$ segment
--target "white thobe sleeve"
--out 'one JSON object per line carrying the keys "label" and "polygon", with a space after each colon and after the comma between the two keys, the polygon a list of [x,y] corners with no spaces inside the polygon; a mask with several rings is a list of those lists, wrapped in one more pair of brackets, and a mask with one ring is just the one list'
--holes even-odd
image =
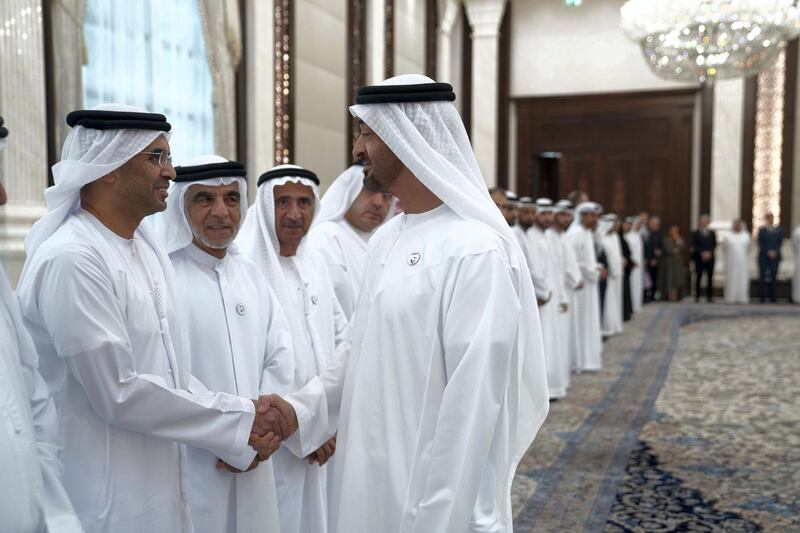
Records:
{"label": "white thobe sleeve", "polygon": [[260,388],[261,394],[286,394],[292,389],[294,372],[294,359],[291,332],[285,315],[276,296],[270,287],[266,287],[268,294],[268,307],[270,311],[267,320],[267,343]]}
{"label": "white thobe sleeve", "polygon": [[[485,472],[497,469],[490,454],[501,408],[506,396],[513,352],[516,348],[517,330],[521,308],[511,270],[498,252],[492,251],[486,254],[464,258],[450,276],[444,289],[441,337],[447,381],[441,399],[432,442],[428,446],[432,468],[411,473],[415,477],[422,476],[423,491],[415,518],[402,529],[404,533],[418,533],[467,531],[471,520],[476,521],[475,509],[493,508],[493,502],[477,502],[483,478],[494,487],[496,479],[483,476]],[[417,480],[412,480],[412,486],[418,486]],[[502,477],[507,472],[496,472]]]}
{"label": "white thobe sleeve", "polygon": [[284,398],[294,407],[298,422],[298,431],[283,443],[298,458],[304,458],[315,451],[337,431],[340,406],[351,346],[349,326],[345,332],[346,339],[338,345],[332,362],[325,371],[311,379],[304,387]]}
{"label": "white thobe sleeve", "polygon": [[58,353],[65,361],[70,372],[82,386],[96,414],[108,424],[145,434],[176,441],[210,451],[234,467],[246,470],[256,453],[247,445],[255,413],[253,401],[230,394],[210,392],[194,380],[191,391],[171,387],[162,376],[139,371],[126,324],[126,312],[115,293],[110,274],[102,264],[88,253],[68,252],[57,256],[41,267],[37,305]]}

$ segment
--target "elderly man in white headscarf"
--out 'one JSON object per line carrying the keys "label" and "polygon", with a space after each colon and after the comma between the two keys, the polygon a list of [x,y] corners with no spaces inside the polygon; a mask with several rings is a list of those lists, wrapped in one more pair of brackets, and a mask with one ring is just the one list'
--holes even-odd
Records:
{"label": "elderly man in white headscarf", "polygon": [[593,202],[584,202],[575,207],[576,217],[566,235],[573,248],[585,287],[576,293],[575,303],[579,334],[575,367],[576,371],[591,370],[601,369],[602,342],[599,291],[598,284],[606,275],[605,268],[598,263],[593,236],[602,207]]}
{"label": "elderly man in white headscarf", "polygon": [[602,216],[596,232],[598,242],[606,257],[607,267],[606,288],[602,315],[601,332],[604,337],[608,337],[623,333],[623,305],[624,259],[618,234],[619,220],[616,214],[609,213]]}
{"label": "elderly man in white headscarf", "polygon": [[[53,398],[38,370],[38,355],[23,322],[17,301],[3,268],[0,264],[0,374],[2,381],[0,403],[3,421],[0,426],[0,524],[3,530],[25,533],[48,531],[56,533],[83,531],[60,481],[57,436],[57,420]],[[0,151],[5,150],[8,132],[0,116]],[[0,207],[7,201],[4,187],[0,180]]]}
{"label": "elderly man in white headscarf", "polygon": [[548,412],[548,396],[540,326],[532,284],[523,253],[509,227],[490,198],[462,122],[453,104],[452,86],[417,75],[403,75],[360,90],[351,111],[359,120],[360,133],[352,154],[365,162],[366,187],[394,195],[407,210],[384,225],[370,241],[364,288],[350,326],[349,340],[338,350],[334,366],[285,401],[270,399],[300,431],[285,443],[300,454],[319,445],[338,421],[338,447],[331,506],[330,531],[335,533],[512,531],[510,488],[516,467]]}
{"label": "elderly man in white headscarf", "polygon": [[[290,389],[296,391],[328,367],[333,358],[336,347],[342,340],[347,321],[336,297],[333,285],[319,256],[304,239],[318,212],[318,178],[313,172],[294,165],[280,165],[261,175],[258,181],[258,192],[237,241],[243,253],[256,263],[275,292],[289,323],[294,349],[294,373]],[[316,447],[298,458],[287,449],[280,449],[273,458],[277,486],[281,533],[326,532],[327,528],[327,468],[323,466],[336,448],[335,426]]]}
{"label": "elderly man in white headscarf", "polygon": [[113,104],[70,113],[66,119],[72,129],[65,142],[61,161],[52,168],[56,184],[44,192],[49,212],[33,226],[26,239],[27,258],[18,290],[24,320],[39,353],[42,372],[56,399],[64,485],[86,532],[192,531],[188,503],[184,444],[206,449],[237,469],[248,469],[256,453],[248,444],[253,432],[266,437],[258,442],[262,451],[281,429],[269,421],[270,413],[266,403],[225,393],[211,393],[190,374],[189,354],[178,308],[173,268],[147,225],[140,225],[142,218],[166,208],[167,188],[174,174],[170,159],[166,117],[127,106]]}
{"label": "elderly man in white headscarf", "polygon": [[[255,264],[245,258],[232,243],[247,212],[246,175],[243,164],[214,155],[194,157],[176,169],[176,177],[170,187],[167,210],[153,216],[154,228],[175,268],[181,316],[185,319],[192,362],[192,374],[212,390],[256,398],[261,393],[290,392],[294,366],[289,327],[279,303]],[[258,465],[265,457],[257,457],[251,466],[251,472],[242,473],[218,459],[208,450],[190,447],[188,451],[189,500],[195,532],[228,533],[279,530],[277,500],[272,462]]]}
{"label": "elderly man in white headscarf", "polygon": [[352,317],[363,280],[368,240],[374,232],[390,215],[392,204],[392,195],[378,192],[370,192],[363,187],[363,167],[359,161],[347,169],[334,181],[321,200],[320,211],[307,238],[308,246],[320,254],[324,259],[338,299],[347,318]]}

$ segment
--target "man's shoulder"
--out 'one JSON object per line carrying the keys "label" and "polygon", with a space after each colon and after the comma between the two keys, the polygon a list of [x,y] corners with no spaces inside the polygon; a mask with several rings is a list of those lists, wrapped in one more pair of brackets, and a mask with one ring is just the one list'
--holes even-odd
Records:
{"label": "man's shoulder", "polygon": [[501,251],[505,248],[503,239],[496,231],[486,224],[480,221],[463,219],[459,217],[452,217],[443,222],[437,230],[437,237],[434,244],[446,254],[460,256],[483,254],[492,251]]}

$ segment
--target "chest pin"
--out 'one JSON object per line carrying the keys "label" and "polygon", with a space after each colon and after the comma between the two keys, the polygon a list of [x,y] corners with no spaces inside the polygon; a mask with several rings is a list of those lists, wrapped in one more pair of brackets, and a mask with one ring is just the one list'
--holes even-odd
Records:
{"label": "chest pin", "polygon": [[235,308],[238,315],[243,316],[246,314],[246,308],[244,304],[240,303],[238,304],[237,304]]}
{"label": "chest pin", "polygon": [[421,259],[421,255],[419,252],[415,252],[411,254],[410,254],[407,260],[407,264],[410,266],[413,266],[417,264]]}

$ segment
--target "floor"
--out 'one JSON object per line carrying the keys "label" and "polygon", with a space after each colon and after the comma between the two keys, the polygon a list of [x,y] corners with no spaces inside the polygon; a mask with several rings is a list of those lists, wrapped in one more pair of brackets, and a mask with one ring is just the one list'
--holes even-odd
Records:
{"label": "floor", "polygon": [[649,304],[627,325],[624,333],[605,342],[603,371],[574,375],[568,397],[552,404],[548,419],[518,468],[512,492],[516,532],[800,531],[800,306],[770,305],[731,306],[727,304]]}

